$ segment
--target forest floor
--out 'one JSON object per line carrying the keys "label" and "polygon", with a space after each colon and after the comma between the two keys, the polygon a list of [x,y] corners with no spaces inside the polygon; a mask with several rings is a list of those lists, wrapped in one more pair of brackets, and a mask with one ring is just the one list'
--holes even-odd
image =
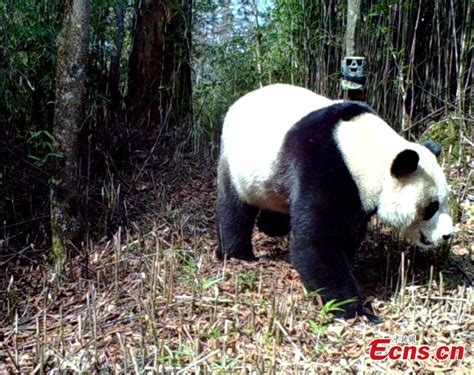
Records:
{"label": "forest floor", "polygon": [[[305,294],[297,273],[287,260],[288,238],[276,239],[254,232],[254,243],[258,254],[268,256],[254,263],[232,260],[222,263],[214,258],[216,244],[214,226],[215,162],[186,161],[144,168],[124,203],[125,207],[135,218],[111,236],[90,244],[74,257],[60,275],[48,262],[36,260],[39,250],[32,247],[14,254],[0,254],[0,278],[4,287],[0,292],[0,373],[84,372],[125,373],[170,373],[247,372],[251,373],[348,372],[421,372],[452,371],[469,374],[474,367],[474,307],[473,271],[474,214],[468,198],[472,199],[473,191],[466,188],[466,177],[453,175],[460,192],[464,191],[461,204],[462,216],[448,257],[443,257],[440,251],[421,251],[394,239],[394,235],[374,222],[355,262],[354,273],[375,313],[384,320],[376,326],[362,317],[347,321],[335,319],[317,303],[319,298]],[[392,338],[391,347],[399,340],[408,339],[408,345],[428,345],[431,353],[426,360],[374,360],[369,357],[369,342],[383,338]],[[464,359],[436,360],[431,355],[442,345],[464,347]]]}

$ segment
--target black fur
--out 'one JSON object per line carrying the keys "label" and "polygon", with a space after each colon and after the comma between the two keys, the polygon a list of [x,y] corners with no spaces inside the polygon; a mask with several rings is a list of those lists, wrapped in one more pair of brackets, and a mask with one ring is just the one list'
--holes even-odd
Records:
{"label": "black fur", "polygon": [[273,212],[265,210],[261,210],[258,217],[257,222],[257,226],[259,230],[271,237],[287,235],[290,231],[290,216],[287,214]]}
{"label": "black fur", "polygon": [[356,297],[358,301],[346,306],[343,316],[352,317],[356,314],[364,314],[360,292],[349,265],[366,232],[368,214],[363,211],[358,189],[345,163],[334,138],[334,130],[340,120],[349,121],[353,118],[366,113],[373,113],[372,109],[363,104],[354,102],[344,102],[312,113],[305,117],[288,132],[281,151],[281,182],[286,181],[290,199],[290,213],[293,238],[291,243],[290,254],[294,266],[298,270],[307,289],[314,291],[323,288],[323,300],[328,301],[334,299],[341,301]]}
{"label": "black fur", "polygon": [[407,149],[397,155],[392,163],[391,170],[391,174],[395,177],[400,179],[413,173],[417,169],[419,160],[419,156],[417,152],[413,150]]}
{"label": "black fur", "polygon": [[230,179],[227,162],[221,160],[219,165],[218,182],[217,213],[217,222],[218,248],[216,254],[219,259],[223,259],[225,255],[228,257],[232,257],[245,260],[256,260],[252,250],[251,236],[258,210],[259,209],[242,201],[239,197],[235,189],[232,185]]}
{"label": "black fur", "polygon": [[[343,102],[311,113],[294,125],[287,134],[280,152],[277,171],[272,181],[273,186],[277,186],[277,193],[288,198],[290,208],[291,228],[293,236],[290,251],[292,262],[300,274],[307,289],[311,291],[323,288],[323,300],[328,301],[334,299],[341,301],[356,297],[357,302],[347,305],[342,316],[349,318],[359,314],[369,314],[364,311],[360,292],[350,268],[350,262],[366,231],[368,214],[364,212],[357,187],[346,165],[334,139],[334,130],[341,120],[347,121],[366,113],[374,113],[372,109],[364,104],[356,102]],[[226,255],[246,259],[250,257],[251,251],[250,239],[251,223],[255,217],[254,211],[242,203],[231,186],[227,177],[224,182],[220,180],[218,204],[218,219],[221,236],[221,254],[223,241]]]}

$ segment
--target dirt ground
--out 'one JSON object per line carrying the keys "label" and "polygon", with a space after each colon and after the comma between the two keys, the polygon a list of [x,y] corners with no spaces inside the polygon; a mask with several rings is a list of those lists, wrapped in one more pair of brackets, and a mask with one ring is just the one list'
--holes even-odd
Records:
{"label": "dirt ground", "polygon": [[[131,219],[107,237],[88,243],[74,255],[63,272],[59,272],[48,261],[47,249],[33,247],[14,253],[0,253],[0,373],[86,372],[91,373],[295,373],[344,372],[377,373],[385,371],[409,373],[453,372],[470,374],[474,366],[473,346],[474,338],[473,280],[474,228],[473,190],[461,181],[457,189],[465,192],[460,202],[460,218],[448,257],[440,250],[427,252],[418,250],[397,239],[395,234],[373,221],[369,235],[359,252],[354,267],[354,273],[364,291],[365,300],[384,321],[376,326],[362,317],[347,321],[334,319],[318,302],[319,298],[305,292],[296,272],[287,260],[289,238],[273,239],[255,231],[254,242],[257,254],[267,256],[253,263],[232,260],[223,263],[215,260],[214,204],[215,196],[214,163],[187,160],[178,167],[150,168],[142,173],[139,183],[121,187],[128,192],[123,204]],[[428,345],[431,355],[426,360],[373,360],[368,356],[372,339],[409,340],[401,345]],[[463,359],[434,359],[431,354],[442,345],[464,347]]]}

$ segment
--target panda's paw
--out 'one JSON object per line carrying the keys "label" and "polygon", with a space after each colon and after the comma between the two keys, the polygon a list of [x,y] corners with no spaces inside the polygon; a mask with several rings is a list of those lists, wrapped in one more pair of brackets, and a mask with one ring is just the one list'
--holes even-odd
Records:
{"label": "panda's paw", "polygon": [[360,304],[351,306],[347,306],[344,311],[338,311],[334,314],[337,318],[348,319],[352,319],[358,316],[365,316],[371,323],[378,324],[382,323],[383,321],[382,319],[365,308]]}
{"label": "panda's paw", "polygon": [[236,256],[232,257],[234,258],[245,261],[250,262],[255,262],[259,260],[259,258],[252,254],[247,254],[243,255]]}
{"label": "panda's paw", "polygon": [[366,316],[369,321],[374,324],[379,324],[383,323],[383,319],[382,319],[378,316],[374,314],[373,314],[365,309],[364,310],[363,315]]}
{"label": "panda's paw", "polygon": [[219,251],[216,251],[216,258],[222,261],[227,258],[227,260],[232,258],[250,262],[254,262],[259,260],[258,259],[253,253],[247,254],[235,254],[223,253]]}

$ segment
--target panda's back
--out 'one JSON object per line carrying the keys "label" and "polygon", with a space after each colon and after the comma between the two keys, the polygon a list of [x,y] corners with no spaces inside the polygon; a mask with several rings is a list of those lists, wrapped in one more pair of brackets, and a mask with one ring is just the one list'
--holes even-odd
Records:
{"label": "panda's back", "polygon": [[[221,156],[228,166],[232,182],[240,196],[249,203],[261,206],[267,201],[273,208],[284,202],[268,202],[270,193],[274,187],[268,185],[275,171],[275,164],[285,136],[291,127],[310,112],[329,106],[333,101],[303,88],[282,84],[275,84],[254,91],[242,97],[229,109],[224,122],[222,137],[222,151]],[[285,211],[283,205],[279,211]],[[260,196],[263,202],[258,201]]]}

